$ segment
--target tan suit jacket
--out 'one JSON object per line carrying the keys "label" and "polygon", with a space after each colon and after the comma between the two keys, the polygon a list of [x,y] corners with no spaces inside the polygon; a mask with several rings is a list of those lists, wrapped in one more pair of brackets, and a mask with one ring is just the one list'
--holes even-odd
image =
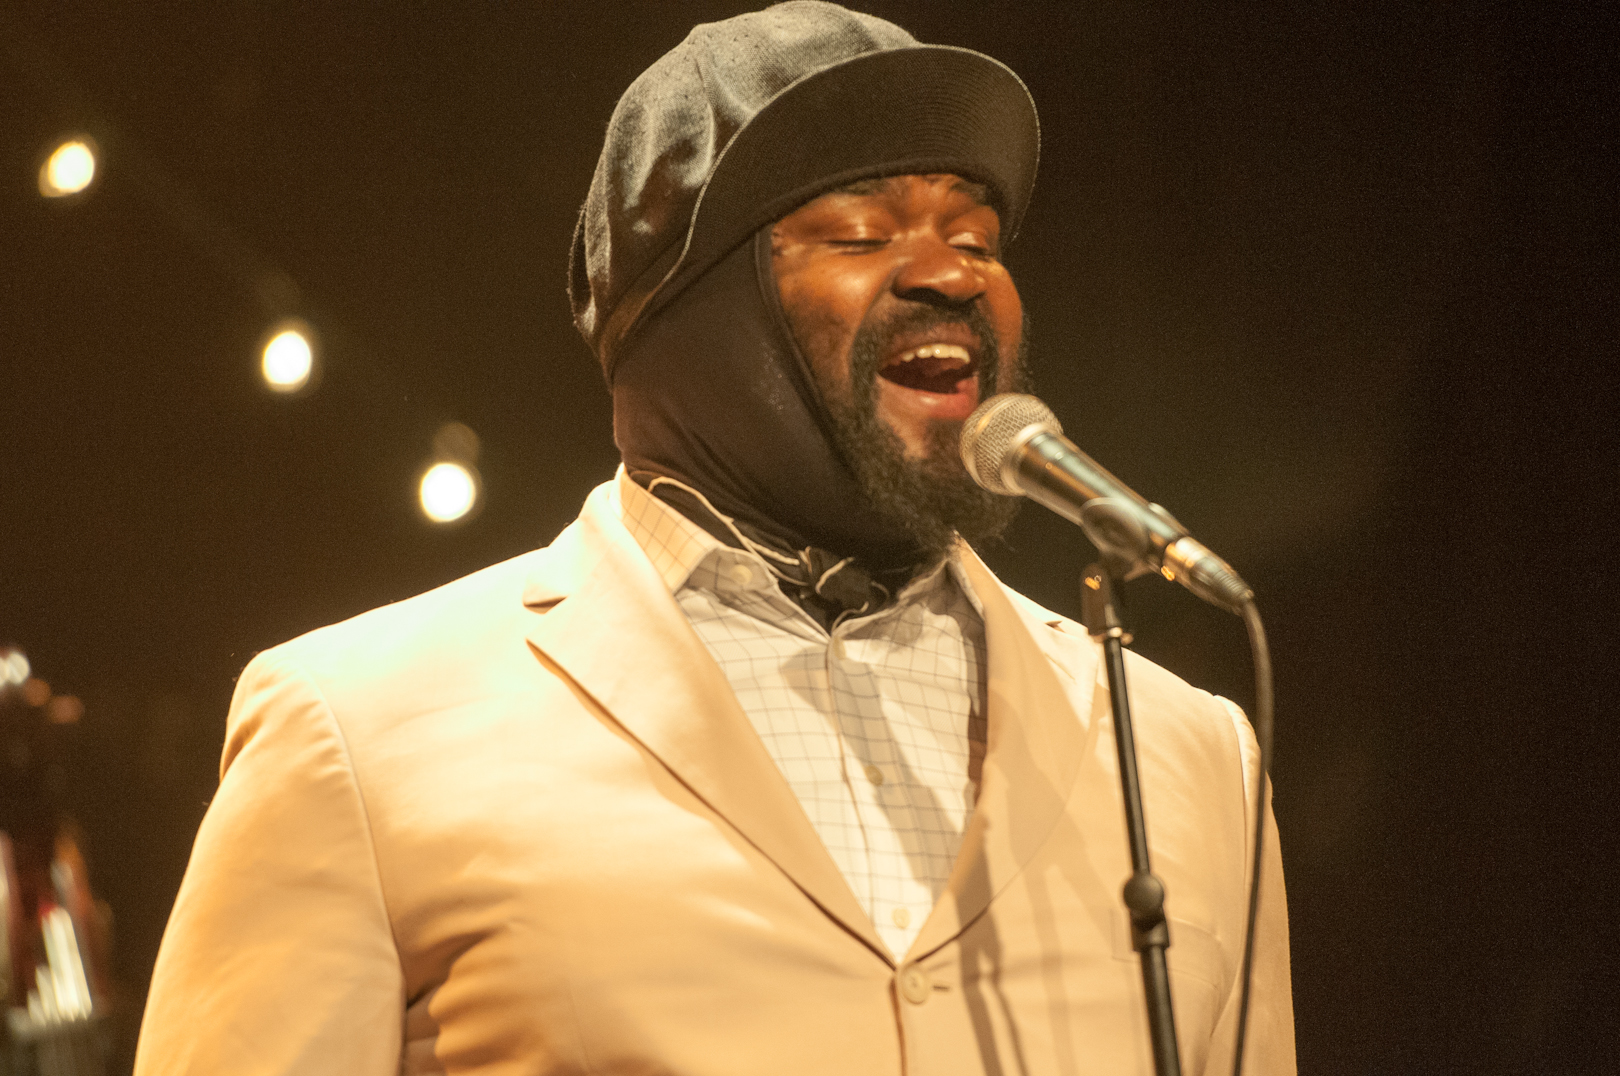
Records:
{"label": "tan suit jacket", "polygon": [[[243,672],[230,715],[220,788],[204,822],[154,971],[136,1074],[659,1073],[726,1076],[1152,1073],[1139,975],[1119,895],[1129,867],[1100,649],[1079,627],[1006,590],[968,550],[963,557],[987,618],[989,735],[981,792],[948,887],[907,954],[893,960],[738,705],[728,683],[615,513],[605,485],[555,543],[412,599],[309,634],[259,655]],[[1133,656],[1129,671],[1155,869],[1168,885],[1173,989],[1186,1073],[1229,1070],[1242,939],[1255,743],[1238,710]],[[1275,831],[1270,830],[1248,1073],[1294,1072],[1284,894]]]}

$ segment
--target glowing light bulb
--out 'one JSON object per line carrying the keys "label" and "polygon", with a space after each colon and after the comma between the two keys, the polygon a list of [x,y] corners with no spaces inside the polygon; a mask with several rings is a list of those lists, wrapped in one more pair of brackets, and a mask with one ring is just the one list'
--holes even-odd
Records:
{"label": "glowing light bulb", "polygon": [[64,142],[54,150],[41,169],[39,183],[41,193],[47,197],[60,197],[77,193],[88,187],[94,178],[96,167],[96,156],[91,146],[85,139],[71,139]]}
{"label": "glowing light bulb", "polygon": [[474,507],[478,496],[477,481],[470,468],[463,464],[451,462],[439,462],[430,467],[421,480],[419,494],[422,510],[429,519],[438,523],[446,523],[462,518]]}
{"label": "glowing light bulb", "polygon": [[313,352],[307,336],[300,329],[289,327],[275,334],[266,344],[263,352],[262,367],[263,376],[270,387],[277,392],[293,392],[304,386],[309,380],[313,365]]}

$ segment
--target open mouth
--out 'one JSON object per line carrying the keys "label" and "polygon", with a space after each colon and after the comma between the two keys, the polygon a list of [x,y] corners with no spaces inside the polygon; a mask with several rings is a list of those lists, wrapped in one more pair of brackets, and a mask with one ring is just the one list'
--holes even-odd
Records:
{"label": "open mouth", "polygon": [[976,363],[970,351],[964,346],[946,343],[930,343],[905,351],[879,369],[878,376],[894,384],[916,391],[940,394],[955,394],[976,372]]}

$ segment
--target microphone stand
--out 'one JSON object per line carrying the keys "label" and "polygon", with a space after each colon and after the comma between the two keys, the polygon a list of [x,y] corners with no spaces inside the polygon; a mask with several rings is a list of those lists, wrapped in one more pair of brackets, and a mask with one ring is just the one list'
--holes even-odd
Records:
{"label": "microphone stand", "polygon": [[1122,893],[1131,918],[1132,946],[1139,954],[1156,1076],[1180,1076],[1181,1071],[1166,957],[1170,939],[1164,912],[1165,887],[1151,869],[1124,665],[1123,644],[1131,640],[1122,627],[1114,599],[1115,586],[1129,562],[1128,558],[1109,557],[1105,548],[1104,561],[1085,568],[1082,590],[1082,620],[1089,633],[1102,639],[1113,714],[1120,777],[1133,872]]}

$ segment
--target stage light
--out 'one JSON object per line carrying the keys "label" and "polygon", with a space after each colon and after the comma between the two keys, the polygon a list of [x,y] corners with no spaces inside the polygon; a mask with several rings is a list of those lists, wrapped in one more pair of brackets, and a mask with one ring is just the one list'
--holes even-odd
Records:
{"label": "stage light", "polygon": [[475,474],[469,466],[453,462],[439,462],[430,467],[423,476],[418,490],[422,511],[434,523],[448,523],[464,517],[475,505],[478,497],[478,484]]}
{"label": "stage light", "polygon": [[51,688],[48,682],[36,677],[30,677],[22,685],[22,695],[24,700],[29,706],[36,707],[43,706],[52,696]]}
{"label": "stage light", "polygon": [[46,714],[50,723],[60,725],[76,724],[83,716],[85,709],[83,702],[75,696],[58,695],[49,699],[46,705]]}
{"label": "stage light", "polygon": [[92,183],[96,169],[96,159],[94,150],[88,139],[74,138],[65,141],[56,148],[41,168],[39,176],[39,189],[45,197],[60,197],[81,192]]}
{"label": "stage light", "polygon": [[285,393],[297,391],[308,382],[313,368],[313,351],[306,331],[296,326],[289,326],[274,334],[263,349],[262,370],[266,382],[272,390]]}
{"label": "stage light", "polygon": [[21,685],[28,680],[31,670],[26,656],[19,650],[12,650],[8,653],[0,653],[0,687],[7,685]]}

